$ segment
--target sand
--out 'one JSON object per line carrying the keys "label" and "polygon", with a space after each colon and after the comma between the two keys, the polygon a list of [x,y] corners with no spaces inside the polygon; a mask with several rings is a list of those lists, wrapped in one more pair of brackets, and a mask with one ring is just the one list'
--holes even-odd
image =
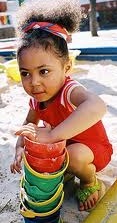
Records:
{"label": "sand", "polygon": [[[19,182],[22,175],[16,174],[14,175],[10,173],[10,169],[9,166],[13,159],[15,151],[15,145],[17,138],[14,134],[15,130],[21,125],[25,118],[25,116],[28,110],[28,104],[29,98],[26,94],[22,88],[21,83],[18,84],[7,78],[5,74],[1,73],[0,76],[0,222],[9,223],[23,223],[23,219],[19,212]],[[104,181],[108,188],[111,186],[117,177],[117,139],[116,135],[117,125],[117,62],[108,61],[92,62],[84,61],[80,61],[75,65],[74,74],[74,78],[76,79],[85,86],[100,96],[104,100],[107,105],[107,112],[103,119],[104,124],[111,142],[113,145],[113,154],[112,159],[108,166],[102,171],[98,173],[98,177]],[[61,212],[65,222],[68,223],[81,223],[89,213],[85,212],[79,212],[71,189],[72,185],[69,184],[66,189],[64,204]]]}

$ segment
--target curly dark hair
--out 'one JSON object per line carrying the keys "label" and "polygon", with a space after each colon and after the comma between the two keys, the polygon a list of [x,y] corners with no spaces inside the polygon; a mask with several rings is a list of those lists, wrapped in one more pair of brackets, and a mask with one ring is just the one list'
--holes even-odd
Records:
{"label": "curly dark hair", "polygon": [[24,33],[23,28],[32,22],[49,22],[51,23],[60,25],[60,26],[65,28],[70,34],[76,31],[78,31],[80,22],[82,17],[82,14],[79,2],[78,0],[47,0],[41,1],[43,0],[39,0],[35,1],[30,2],[32,3],[23,4],[20,10],[19,11],[17,18],[18,22],[17,30],[16,31],[19,38],[18,50],[17,51],[17,55],[18,57],[22,49],[32,47],[43,47],[43,49],[48,50],[53,50],[57,56],[65,60],[69,58],[67,43],[64,39],[58,36],[56,36],[46,31],[39,29],[37,29],[31,30],[26,33]]}

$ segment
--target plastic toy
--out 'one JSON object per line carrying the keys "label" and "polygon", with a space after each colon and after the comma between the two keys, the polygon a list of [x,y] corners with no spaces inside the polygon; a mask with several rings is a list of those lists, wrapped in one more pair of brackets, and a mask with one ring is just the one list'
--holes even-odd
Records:
{"label": "plastic toy", "polygon": [[5,72],[7,76],[8,77],[17,82],[20,82],[21,81],[20,74],[18,67],[17,60],[15,59],[11,60],[10,60],[2,64],[1,62],[0,65],[0,69],[4,71],[2,72]]}
{"label": "plastic toy", "polygon": [[62,141],[52,144],[43,144],[35,142],[32,141],[25,137],[24,139],[25,149],[27,152],[28,150],[29,155],[33,156],[37,158],[54,158],[59,156],[63,154],[64,149],[66,145],[66,141],[64,141],[66,140]]}

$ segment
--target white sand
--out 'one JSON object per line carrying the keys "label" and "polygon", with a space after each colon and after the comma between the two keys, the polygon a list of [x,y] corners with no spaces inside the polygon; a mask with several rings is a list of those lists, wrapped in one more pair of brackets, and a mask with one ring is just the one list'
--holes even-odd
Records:
{"label": "white sand", "polygon": [[[9,166],[14,156],[14,150],[16,139],[14,135],[15,129],[17,129],[17,126],[21,125],[24,119],[28,109],[28,97],[21,87],[21,84],[18,84],[6,78],[5,74],[0,74],[0,92],[1,96],[0,103],[0,222],[9,223],[19,223],[23,222],[21,217],[19,213],[19,183],[20,175],[18,174],[14,175],[10,173]],[[73,76],[87,87],[98,94],[103,98],[107,105],[108,111],[103,119],[109,138],[113,145],[114,153],[111,161],[109,165],[102,171],[98,174],[101,179],[109,186],[114,182],[117,177],[117,138],[116,134],[117,126],[117,62],[107,61],[93,62],[79,61],[76,67],[77,73]],[[66,222],[69,223],[81,222],[87,214],[86,212],[78,212],[76,203],[72,195],[67,193],[67,194],[63,208],[62,213]]]}

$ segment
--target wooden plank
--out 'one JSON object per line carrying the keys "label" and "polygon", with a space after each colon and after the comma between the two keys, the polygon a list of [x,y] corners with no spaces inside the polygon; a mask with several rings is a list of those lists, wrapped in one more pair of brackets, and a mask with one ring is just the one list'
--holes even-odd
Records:
{"label": "wooden plank", "polygon": [[93,210],[92,211],[88,216],[83,222],[84,223],[117,223],[117,179],[114,183],[109,189],[104,196],[97,205],[95,209]]}

